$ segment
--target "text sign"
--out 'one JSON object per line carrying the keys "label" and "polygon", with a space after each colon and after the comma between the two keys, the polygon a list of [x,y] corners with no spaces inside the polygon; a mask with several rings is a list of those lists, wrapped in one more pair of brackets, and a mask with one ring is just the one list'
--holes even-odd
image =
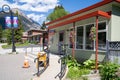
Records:
{"label": "text sign", "polygon": [[11,19],[8,15],[6,18],[5,16],[5,20],[6,26],[7,28],[11,28]]}
{"label": "text sign", "polygon": [[[11,20],[11,17],[7,16],[5,18],[6,27],[9,28],[13,28],[11,27],[16,28],[18,27],[18,17],[13,17],[12,19],[14,20]],[[13,25],[12,27],[12,23],[13,21]]]}
{"label": "text sign", "polygon": [[17,28],[18,26],[18,17],[13,17],[13,24],[14,28]]}

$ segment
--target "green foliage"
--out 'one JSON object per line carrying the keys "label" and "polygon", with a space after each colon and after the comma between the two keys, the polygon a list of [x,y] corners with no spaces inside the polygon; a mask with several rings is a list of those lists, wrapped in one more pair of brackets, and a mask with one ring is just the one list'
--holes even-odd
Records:
{"label": "green foliage", "polygon": [[[22,44],[20,43],[16,43],[16,47],[18,47],[27,46],[31,44],[27,42],[23,43]],[[2,45],[2,48],[6,49],[7,48],[12,48],[12,44],[8,45]]]}
{"label": "green foliage", "polygon": [[91,69],[94,69],[95,67],[95,60],[86,60],[84,63],[83,61],[84,67]]}
{"label": "green foliage", "polygon": [[92,26],[94,27],[91,27],[89,37],[90,40],[95,40],[96,38],[96,27]]}
{"label": "green foliage", "polygon": [[23,27],[20,16],[19,15],[17,10],[15,15],[18,17],[18,28],[16,29],[14,33],[15,33],[15,37],[13,38],[15,38],[15,42],[22,42],[22,37],[23,33],[22,35],[23,31]]}
{"label": "green foliage", "polygon": [[2,32],[2,38],[6,38],[7,40],[7,44],[10,45],[12,40],[12,33],[10,29],[4,29]]}
{"label": "green foliage", "polygon": [[8,29],[6,29],[2,31],[2,37],[5,37],[6,39],[7,35]]}
{"label": "green foliage", "polygon": [[14,33],[15,37],[13,38],[15,38],[15,42],[22,42],[22,34],[23,36],[22,32],[23,33],[22,27],[18,27],[20,28],[16,29]]}
{"label": "green foliage", "polygon": [[68,56],[67,63],[68,67],[71,68],[75,68],[73,67],[78,68],[81,66],[76,60],[77,59],[75,59],[70,56]]}
{"label": "green foliage", "polygon": [[81,66],[82,65],[78,63],[75,59],[70,56],[69,55],[67,59],[67,63],[69,70],[67,76],[69,78],[72,80],[80,80],[78,79],[82,76],[81,75],[89,74],[90,72],[90,70]]}
{"label": "green foliage", "polygon": [[[16,29],[14,29],[14,38],[15,42],[21,42],[22,40],[23,26],[21,22],[20,15],[19,17],[18,12],[16,12],[15,16],[18,16],[18,28]],[[13,30],[9,29],[5,31],[6,33],[7,40],[7,44],[10,45],[12,42],[12,31]]]}
{"label": "green foliage", "polygon": [[89,72],[91,71],[85,68],[79,68],[79,69],[75,67],[72,68],[69,68],[69,70],[67,76],[69,78],[73,80],[79,80],[79,78],[83,75],[91,73]]}
{"label": "green foliage", "polygon": [[116,73],[119,67],[119,65],[118,64],[112,63],[108,62],[110,63],[103,64],[105,65],[100,69],[100,72],[102,80],[120,80],[120,78],[117,77]]}
{"label": "green foliage", "polygon": [[38,42],[36,41],[32,41],[31,44],[38,44]]}
{"label": "green foliage", "polygon": [[7,38],[7,43],[9,46],[12,42],[12,31],[9,29],[6,30]]}
{"label": "green foliage", "polygon": [[41,28],[41,29],[45,30],[43,29],[46,29],[45,21],[43,21]]}
{"label": "green foliage", "polygon": [[2,26],[0,24],[0,42],[2,39]]}
{"label": "green foliage", "polygon": [[68,78],[72,79],[76,79],[80,77],[80,73],[79,75],[80,71],[81,70],[74,68],[70,68],[68,73],[67,76]]}
{"label": "green foliage", "polygon": [[[85,67],[89,69],[95,69],[95,60],[85,60],[87,61],[83,62],[84,66],[82,67]],[[98,68],[100,68],[104,66],[102,64],[98,64]]]}
{"label": "green foliage", "polygon": [[62,5],[57,6],[55,7],[53,12],[52,13],[48,15],[47,20],[52,21],[57,19],[68,14],[67,10],[66,12]]}

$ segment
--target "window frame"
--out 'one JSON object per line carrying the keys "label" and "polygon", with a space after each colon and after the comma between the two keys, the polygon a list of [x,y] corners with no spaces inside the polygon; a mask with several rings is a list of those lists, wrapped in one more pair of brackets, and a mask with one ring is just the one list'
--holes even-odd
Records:
{"label": "window frame", "polygon": [[[96,26],[96,23],[94,22],[92,23],[90,23],[76,26],[75,29],[75,35],[76,33],[75,40],[75,50],[84,50],[93,51],[95,49],[91,49],[91,50],[85,48],[86,42],[86,25],[94,24],[92,25]],[[82,26],[83,28],[83,48],[82,49],[76,48],[78,46],[76,45],[77,39],[77,28]],[[106,28],[102,30],[98,30],[98,33],[105,32],[106,32],[106,41],[107,39],[107,35],[108,31],[107,33],[108,27],[107,20],[102,20],[104,21],[99,21],[98,24],[103,23],[107,24],[106,25]],[[98,47],[99,47],[99,46],[98,45]],[[71,48],[70,47],[70,49],[71,49]]]}
{"label": "window frame", "polygon": [[83,48],[81,50],[85,49],[84,48],[84,31],[85,33],[84,29],[85,31],[84,27],[85,29],[84,25],[80,25],[75,28],[76,34],[75,39],[75,49],[79,49],[80,48],[76,48],[77,46],[76,45],[77,41],[76,43],[77,39],[77,28],[79,27],[83,27],[83,44],[82,42]]}

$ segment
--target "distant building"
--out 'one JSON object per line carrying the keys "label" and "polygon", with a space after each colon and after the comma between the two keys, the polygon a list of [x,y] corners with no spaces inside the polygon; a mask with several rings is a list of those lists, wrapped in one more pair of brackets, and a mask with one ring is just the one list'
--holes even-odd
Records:
{"label": "distant building", "polygon": [[46,33],[47,35],[47,31],[45,30],[39,30],[32,29],[28,30],[28,31],[23,33],[23,37],[22,38],[23,42],[26,41],[28,41],[32,43],[33,42],[40,44],[43,44],[45,39],[46,38],[48,38],[45,36],[47,36]]}
{"label": "distant building", "polygon": [[3,37],[1,40],[1,42],[5,43],[6,41],[7,43],[7,38]]}
{"label": "distant building", "polygon": [[28,39],[28,32],[23,32],[22,41],[23,42],[27,41]]}

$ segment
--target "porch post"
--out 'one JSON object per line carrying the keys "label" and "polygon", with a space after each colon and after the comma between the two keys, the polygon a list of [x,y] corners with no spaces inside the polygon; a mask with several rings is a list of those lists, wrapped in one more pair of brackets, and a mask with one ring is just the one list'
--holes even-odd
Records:
{"label": "porch post", "polygon": [[50,47],[50,40],[49,42],[50,38],[49,29],[47,30],[48,34],[48,50]]}
{"label": "porch post", "polygon": [[97,72],[98,66],[98,16],[96,16],[96,48],[95,61],[95,69]]}
{"label": "porch post", "polygon": [[[40,39],[40,51],[42,49],[43,50],[44,50],[43,47],[43,34]],[[43,48],[41,48],[41,47],[42,47]]]}
{"label": "porch post", "polygon": [[73,22],[73,39],[72,46],[73,44],[72,51],[72,56],[74,59],[75,55],[75,22]]}

